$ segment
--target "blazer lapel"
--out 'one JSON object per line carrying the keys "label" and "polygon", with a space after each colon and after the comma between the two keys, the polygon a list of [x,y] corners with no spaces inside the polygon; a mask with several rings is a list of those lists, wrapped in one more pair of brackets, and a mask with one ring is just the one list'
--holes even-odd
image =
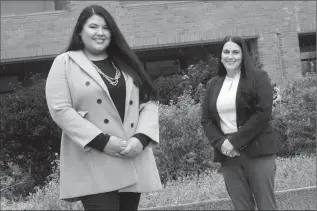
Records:
{"label": "blazer lapel", "polygon": [[236,95],[236,108],[238,111],[239,101],[241,96],[243,84],[244,82],[243,83],[244,79],[242,74],[241,73],[240,78],[238,84]]}
{"label": "blazer lapel", "polygon": [[224,77],[218,77],[220,78],[216,78],[212,87],[212,88],[211,92],[214,93],[210,96],[212,96],[211,101],[212,105],[214,110],[217,111],[216,105],[218,97],[219,94],[222,87],[224,81]]}
{"label": "blazer lapel", "polygon": [[219,126],[220,124],[220,118],[219,114],[217,110],[217,100],[221,89],[223,84],[224,80],[225,77],[218,77],[220,78],[216,78],[212,87],[211,93],[212,92],[211,96],[212,96],[211,100],[211,104],[212,108],[211,109],[215,112],[211,112],[215,114],[216,123],[217,122]]}

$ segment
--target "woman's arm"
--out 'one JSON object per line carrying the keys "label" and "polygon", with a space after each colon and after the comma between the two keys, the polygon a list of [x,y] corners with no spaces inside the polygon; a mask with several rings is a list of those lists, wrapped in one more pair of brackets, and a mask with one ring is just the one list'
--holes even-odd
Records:
{"label": "woman's arm", "polygon": [[81,114],[76,111],[72,106],[72,98],[69,89],[66,73],[66,68],[67,54],[61,54],[55,58],[47,78],[45,92],[46,90],[46,97],[48,108],[52,118],[57,125],[74,141],[85,150],[89,150],[91,148],[86,145],[103,132],[99,128],[87,120],[82,117],[86,114]]}
{"label": "woman's arm", "polygon": [[143,147],[143,149],[152,141],[151,138],[150,138],[146,135],[142,133],[136,133],[138,134],[134,134],[133,137],[137,138],[141,143]]}

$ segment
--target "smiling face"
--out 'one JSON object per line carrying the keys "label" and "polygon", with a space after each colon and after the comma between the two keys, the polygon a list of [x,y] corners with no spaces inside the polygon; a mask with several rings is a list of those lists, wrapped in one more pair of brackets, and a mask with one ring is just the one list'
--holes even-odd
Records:
{"label": "smiling face", "polygon": [[242,51],[239,45],[231,41],[227,41],[223,47],[221,55],[221,61],[228,72],[228,70],[230,71],[240,69],[242,60]]}
{"label": "smiling face", "polygon": [[111,32],[105,21],[101,16],[97,15],[93,15],[86,21],[80,34],[82,41],[84,45],[84,49],[92,54],[97,54],[104,53],[105,49],[109,46],[111,39]]}

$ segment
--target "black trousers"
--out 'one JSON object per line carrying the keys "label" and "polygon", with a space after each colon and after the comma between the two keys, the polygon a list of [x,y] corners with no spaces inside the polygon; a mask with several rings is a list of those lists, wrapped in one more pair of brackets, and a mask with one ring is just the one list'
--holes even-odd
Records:
{"label": "black trousers", "polygon": [[137,210],[138,208],[141,193],[128,192],[124,192],[112,191],[114,192],[109,192],[91,195],[89,195],[81,197],[81,200],[85,210],[109,210],[124,211],[128,211]]}
{"label": "black trousers", "polygon": [[221,163],[221,171],[224,177],[226,188],[235,209],[236,210],[255,210],[255,206],[257,206],[258,210],[276,210],[277,208],[276,201],[274,193],[274,182],[276,170],[276,165],[275,160],[276,154],[259,157],[248,157],[245,153],[241,152],[239,156],[231,158],[227,158],[224,162]]}

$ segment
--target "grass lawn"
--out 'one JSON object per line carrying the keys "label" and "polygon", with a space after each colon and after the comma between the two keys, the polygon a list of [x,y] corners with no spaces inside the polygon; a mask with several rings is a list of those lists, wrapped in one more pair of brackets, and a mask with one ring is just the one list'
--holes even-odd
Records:
{"label": "grass lawn", "polygon": [[[163,190],[156,192],[142,194],[139,208],[144,208],[164,206],[197,202],[207,201],[213,199],[228,198],[222,175],[216,172],[206,172],[197,179],[197,176],[182,178],[178,181],[171,181],[167,183]],[[277,158],[277,168],[275,185],[276,187],[276,191],[304,187],[316,185],[316,155],[310,156],[300,156],[292,158]],[[2,210],[21,210],[25,209],[30,210],[38,209],[49,210],[71,210],[69,209],[84,210],[80,202],[70,203],[58,200],[59,191],[57,182],[50,182],[44,189],[38,190],[35,194],[31,195],[27,201],[11,202],[1,198],[1,206]]]}

